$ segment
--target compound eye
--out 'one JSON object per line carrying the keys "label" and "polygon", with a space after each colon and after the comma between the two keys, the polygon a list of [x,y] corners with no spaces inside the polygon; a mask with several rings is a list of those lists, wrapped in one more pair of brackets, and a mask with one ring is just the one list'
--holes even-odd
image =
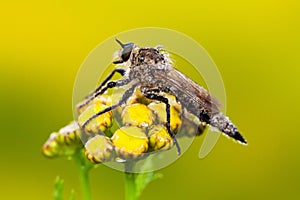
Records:
{"label": "compound eye", "polygon": [[134,46],[134,43],[131,42],[124,44],[117,39],[116,38],[116,42],[122,47],[121,55],[121,59],[113,62],[115,64],[117,64],[125,62],[129,59]]}
{"label": "compound eye", "polygon": [[124,63],[125,62],[130,58],[131,53],[133,49],[134,44],[132,43],[127,43],[123,45],[122,48],[123,48],[121,57]]}

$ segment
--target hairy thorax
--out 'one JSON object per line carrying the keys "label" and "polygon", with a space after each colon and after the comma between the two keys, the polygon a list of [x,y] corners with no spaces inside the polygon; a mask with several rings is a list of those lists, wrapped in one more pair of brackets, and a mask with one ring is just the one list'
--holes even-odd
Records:
{"label": "hairy thorax", "polygon": [[168,70],[170,69],[170,65],[168,57],[164,54],[159,52],[159,50],[155,48],[142,48],[137,51],[138,52],[133,53],[131,61],[130,68],[129,78],[132,80],[139,80],[140,84],[143,85],[149,85],[156,84],[162,80],[157,80],[156,76],[155,78],[155,73],[163,73],[167,74]]}

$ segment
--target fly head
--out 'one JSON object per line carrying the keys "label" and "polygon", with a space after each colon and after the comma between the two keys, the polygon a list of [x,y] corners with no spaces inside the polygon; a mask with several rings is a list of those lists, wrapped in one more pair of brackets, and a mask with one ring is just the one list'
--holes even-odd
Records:
{"label": "fly head", "polygon": [[119,60],[112,62],[115,64],[123,63],[124,62],[128,61],[128,60],[130,57],[133,49],[135,45],[131,42],[127,43],[124,44],[117,39],[116,38],[116,42],[122,47],[120,59]]}

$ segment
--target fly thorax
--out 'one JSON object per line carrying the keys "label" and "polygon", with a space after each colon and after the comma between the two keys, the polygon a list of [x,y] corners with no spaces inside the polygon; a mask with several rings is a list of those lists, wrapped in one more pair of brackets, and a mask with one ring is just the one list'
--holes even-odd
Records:
{"label": "fly thorax", "polygon": [[160,53],[156,48],[142,48],[140,49],[134,53],[132,57],[130,69],[130,79],[138,79],[141,83],[146,84],[155,84],[156,80],[155,79],[155,74],[160,73],[165,73],[170,68],[170,64],[167,58],[166,60],[165,54]]}
{"label": "fly thorax", "polygon": [[136,66],[145,65],[149,65],[159,69],[163,69],[166,63],[165,56],[164,54],[160,53],[158,49],[154,48],[149,48],[145,47],[147,48],[141,48],[135,53],[134,54],[132,58],[132,65]]}

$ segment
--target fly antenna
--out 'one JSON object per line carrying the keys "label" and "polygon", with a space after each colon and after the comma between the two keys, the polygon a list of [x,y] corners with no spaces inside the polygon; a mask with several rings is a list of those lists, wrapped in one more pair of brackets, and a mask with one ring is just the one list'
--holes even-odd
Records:
{"label": "fly antenna", "polygon": [[115,39],[116,41],[123,49],[125,45],[120,41],[116,38]]}

